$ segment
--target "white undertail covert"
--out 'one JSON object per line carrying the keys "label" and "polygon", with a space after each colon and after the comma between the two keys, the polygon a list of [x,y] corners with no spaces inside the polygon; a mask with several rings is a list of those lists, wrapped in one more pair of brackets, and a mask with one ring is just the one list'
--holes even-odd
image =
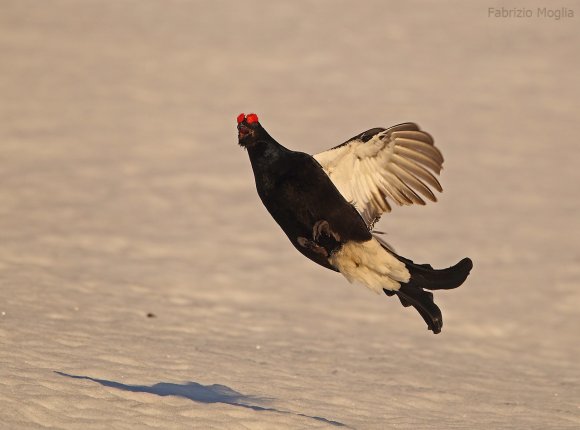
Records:
{"label": "white undertail covert", "polygon": [[373,291],[380,294],[385,289],[396,291],[400,288],[400,282],[407,283],[410,279],[410,273],[404,264],[383,248],[379,242],[374,238],[364,242],[359,242],[351,241],[344,244],[341,249],[331,255],[329,260],[349,282],[361,284]]}

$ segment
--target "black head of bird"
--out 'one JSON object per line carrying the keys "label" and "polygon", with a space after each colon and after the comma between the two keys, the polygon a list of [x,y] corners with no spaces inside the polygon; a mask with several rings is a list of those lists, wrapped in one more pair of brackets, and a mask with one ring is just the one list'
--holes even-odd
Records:
{"label": "black head of bird", "polygon": [[256,145],[258,142],[266,140],[270,137],[263,127],[261,126],[257,115],[253,113],[247,115],[242,113],[237,116],[238,141],[239,145],[246,148]]}

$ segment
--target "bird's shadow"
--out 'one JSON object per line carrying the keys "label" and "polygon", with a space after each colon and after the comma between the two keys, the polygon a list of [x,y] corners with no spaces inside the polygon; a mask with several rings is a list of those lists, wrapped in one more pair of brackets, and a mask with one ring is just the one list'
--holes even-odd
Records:
{"label": "bird's shadow", "polygon": [[152,385],[129,385],[118,382],[84,376],[68,374],[60,371],[55,371],[56,374],[70,378],[87,380],[95,382],[103,386],[110,387],[125,391],[141,393],[148,393],[160,396],[174,396],[186,398],[195,402],[204,403],[220,403],[250,409],[256,411],[267,411],[282,414],[293,415],[312,419],[326,423],[334,426],[349,427],[342,423],[317,416],[312,416],[300,413],[268,407],[261,406],[256,403],[264,403],[271,399],[261,397],[242,394],[224,385],[217,384],[209,385],[203,385],[192,381],[181,384],[169,383],[159,383]]}

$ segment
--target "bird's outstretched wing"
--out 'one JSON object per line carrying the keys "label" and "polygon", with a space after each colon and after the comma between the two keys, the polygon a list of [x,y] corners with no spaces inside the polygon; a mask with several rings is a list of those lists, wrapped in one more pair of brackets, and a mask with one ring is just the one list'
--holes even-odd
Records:
{"label": "bird's outstretched wing", "polygon": [[433,201],[437,200],[430,187],[442,192],[442,188],[433,173],[439,174],[442,168],[443,158],[441,152],[435,147],[432,137],[413,123],[404,123],[386,129],[382,128],[371,129],[352,138],[338,146],[314,156],[342,195],[355,206],[369,227],[373,225],[383,213],[391,211],[392,202],[398,205],[425,204],[424,198]]}

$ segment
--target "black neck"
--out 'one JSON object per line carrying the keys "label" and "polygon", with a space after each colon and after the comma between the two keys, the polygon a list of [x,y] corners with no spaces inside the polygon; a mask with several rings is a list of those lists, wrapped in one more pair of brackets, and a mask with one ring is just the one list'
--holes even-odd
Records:
{"label": "black neck", "polygon": [[251,163],[254,171],[262,171],[275,164],[286,154],[292,152],[281,145],[269,136],[258,140],[247,148]]}

